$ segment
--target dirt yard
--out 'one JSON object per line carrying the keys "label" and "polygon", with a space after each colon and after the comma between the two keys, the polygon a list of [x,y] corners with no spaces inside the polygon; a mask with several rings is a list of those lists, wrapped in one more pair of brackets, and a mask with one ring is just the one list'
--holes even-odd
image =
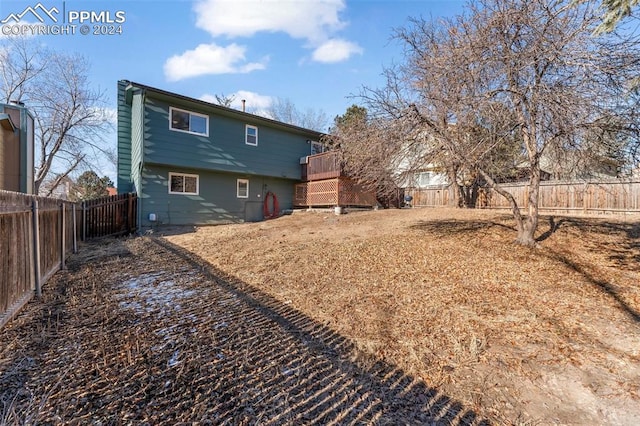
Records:
{"label": "dirt yard", "polygon": [[43,300],[32,303],[0,333],[0,423],[15,424],[174,424],[187,421],[205,424],[540,424],[637,425],[640,414],[640,220],[606,216],[598,218],[545,217],[536,250],[517,246],[510,218],[495,212],[411,209],[334,214],[304,212],[261,223],[177,229],[128,240],[113,240],[85,246],[45,288]]}

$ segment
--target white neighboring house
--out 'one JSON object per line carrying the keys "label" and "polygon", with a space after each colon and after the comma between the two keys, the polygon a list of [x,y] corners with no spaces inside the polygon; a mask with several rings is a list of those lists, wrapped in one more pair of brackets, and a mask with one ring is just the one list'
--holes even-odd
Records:
{"label": "white neighboring house", "polygon": [[548,174],[548,178],[542,180],[607,180],[616,179],[619,175],[619,171],[621,167],[621,163],[611,158],[604,156],[597,156],[593,153],[587,156],[568,153],[562,153],[559,155],[545,152],[540,160],[541,169]]}
{"label": "white neighboring house", "polygon": [[432,186],[440,186],[449,184],[449,180],[446,173],[436,170],[438,169],[433,168],[432,170],[418,171],[414,176],[414,187],[418,188],[422,188]]}
{"label": "white neighboring house", "polygon": [[429,157],[428,153],[433,137],[428,132],[422,131],[417,136],[423,140],[424,147],[422,148],[413,144],[409,144],[400,155],[396,160],[395,169],[395,180],[398,187],[406,189],[415,189],[436,186],[449,185],[449,180],[446,171],[438,165],[433,163],[424,164],[424,160]]}
{"label": "white neighboring house", "polygon": [[[69,177],[64,177],[61,181],[51,192],[50,197],[56,198],[64,200],[68,200],[70,195],[73,182]],[[39,190],[39,195],[46,196],[49,192],[52,186],[53,180],[44,181]]]}

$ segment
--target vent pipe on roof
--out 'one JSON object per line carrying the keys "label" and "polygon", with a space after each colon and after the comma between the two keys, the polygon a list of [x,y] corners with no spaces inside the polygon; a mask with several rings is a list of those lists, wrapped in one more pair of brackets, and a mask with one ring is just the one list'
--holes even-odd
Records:
{"label": "vent pipe on roof", "polygon": [[18,100],[10,100],[9,103],[12,104],[19,106],[23,106],[25,105],[24,102],[22,102]]}
{"label": "vent pipe on roof", "polygon": [[242,111],[245,112],[246,101],[244,98],[242,101],[241,99],[242,105]]}

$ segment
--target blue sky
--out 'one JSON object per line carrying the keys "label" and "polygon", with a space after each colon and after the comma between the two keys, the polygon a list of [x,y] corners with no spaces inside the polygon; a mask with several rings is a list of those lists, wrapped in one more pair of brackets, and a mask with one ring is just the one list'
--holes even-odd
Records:
{"label": "blue sky", "polygon": [[[389,40],[393,29],[405,25],[409,16],[437,17],[454,15],[462,11],[464,0],[349,0],[187,0],[139,1],[39,0],[46,9],[58,8],[58,17],[71,11],[108,12],[113,21],[118,11],[125,12],[120,34],[108,35],[80,34],[78,22],[75,34],[37,36],[37,40],[56,50],[83,54],[91,64],[90,82],[107,92],[110,107],[115,108],[117,79],[126,79],[196,98],[211,99],[215,95],[235,96],[238,109],[241,98],[246,100],[249,111],[264,110],[277,97],[290,99],[300,111],[310,108],[324,111],[330,118],[342,113],[357,100],[350,97],[363,86],[378,87],[384,83],[381,74],[383,67],[402,60],[402,52],[397,42]],[[35,7],[39,1],[0,0],[0,21],[13,13],[20,14],[27,6]],[[107,143],[115,143],[115,133],[107,138]],[[86,22],[92,32],[98,23]],[[104,170],[104,174],[114,175],[114,170]],[[36,21],[26,15],[21,20]]]}

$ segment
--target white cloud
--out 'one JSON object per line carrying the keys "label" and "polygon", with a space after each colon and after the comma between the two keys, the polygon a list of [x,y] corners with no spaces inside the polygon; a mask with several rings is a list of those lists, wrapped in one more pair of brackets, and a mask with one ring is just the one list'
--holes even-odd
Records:
{"label": "white cloud", "polygon": [[245,59],[246,47],[233,43],[225,47],[212,44],[200,44],[195,49],[187,51],[180,55],[175,55],[171,57],[165,62],[164,69],[166,78],[170,81],[176,81],[186,78],[209,74],[242,73],[247,73],[256,70],[264,69],[268,58],[264,58],[262,62],[253,62],[247,63]]}
{"label": "white cloud", "polygon": [[[333,63],[345,60],[355,53],[362,53],[362,49],[356,44],[342,39],[333,39],[334,34],[346,27],[347,22],[341,19],[340,14],[346,7],[346,0],[197,0],[193,7],[196,14],[196,26],[208,32],[211,36],[232,38],[249,37],[261,32],[284,33],[295,39],[303,40],[305,48],[314,49],[313,60],[325,63]],[[172,57],[167,60],[164,67],[166,78],[171,81],[208,74],[245,73],[265,68],[268,57],[258,62],[248,62],[245,56],[246,47],[234,43],[224,47],[212,43],[201,44],[194,49]]]}
{"label": "white cloud", "polygon": [[[240,110],[242,109],[242,99],[246,101],[245,105],[246,111],[255,114],[269,117],[267,112],[273,102],[273,98],[269,96],[256,93],[250,91],[240,90],[229,95],[225,95],[223,96],[233,98],[233,102],[231,103],[231,107]],[[217,104],[215,94],[205,94],[200,97],[201,100],[212,103]]]}
{"label": "white cloud", "polygon": [[[269,96],[256,93],[250,91],[241,90],[228,95],[223,96],[227,98],[233,98],[233,102],[231,103],[231,107],[241,109],[243,98],[246,102],[246,106],[249,107],[262,109],[270,107],[273,102],[273,98]],[[216,94],[205,94],[200,97],[201,100],[208,102],[217,104]]]}
{"label": "white cloud", "polygon": [[262,31],[269,32],[284,32],[294,38],[305,39],[316,44],[327,38],[327,35],[343,28],[347,24],[339,18],[339,14],[345,7],[345,0],[285,0],[199,0],[194,7],[197,14],[196,26],[208,32],[213,36],[248,37]]}
{"label": "white cloud", "polygon": [[354,54],[362,54],[363,50],[361,47],[354,43],[340,39],[332,39],[327,41],[315,49],[312,56],[313,60],[324,63],[334,63],[344,61]]}
{"label": "white cloud", "polygon": [[259,94],[254,92],[241,90],[233,94],[235,99],[231,106],[241,108],[242,106],[242,99],[246,100],[246,105],[247,109],[258,110],[266,109],[270,107],[273,102],[273,98],[269,96]]}
{"label": "white cloud", "polygon": [[363,49],[356,44],[342,39],[331,39],[332,35],[345,27],[348,23],[342,20],[339,15],[346,7],[345,0],[235,0],[200,0],[194,6],[197,16],[196,25],[213,36],[242,37],[249,37],[261,32],[283,32],[296,39],[306,40],[306,47],[315,48],[312,58],[317,62],[333,63],[345,60],[355,53],[361,54]]}
{"label": "white cloud", "polygon": [[216,98],[215,95],[209,94],[203,94],[199,99],[203,101],[211,103],[216,104],[218,103]]}

